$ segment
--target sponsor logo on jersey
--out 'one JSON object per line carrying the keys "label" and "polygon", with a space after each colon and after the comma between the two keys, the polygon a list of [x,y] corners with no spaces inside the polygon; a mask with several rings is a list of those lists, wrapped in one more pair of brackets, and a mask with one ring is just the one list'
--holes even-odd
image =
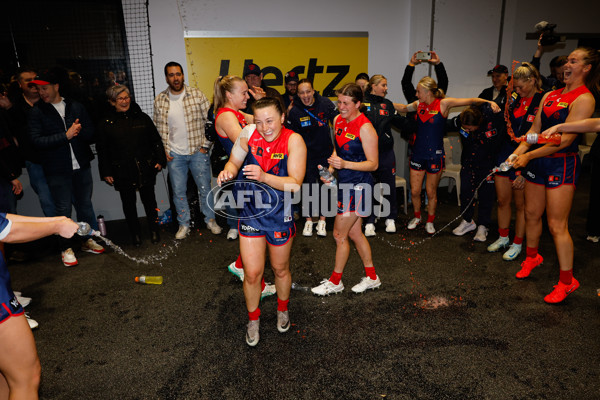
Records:
{"label": "sponsor logo on jersey", "polygon": [[535,115],[529,115],[527,118],[527,122],[533,122],[535,118]]}
{"label": "sponsor logo on jersey", "polygon": [[495,129],[488,131],[485,132],[486,137],[489,138],[490,138],[496,135],[496,133],[497,133]]}
{"label": "sponsor logo on jersey", "polygon": [[345,138],[352,140],[354,140],[356,136],[350,133],[346,133],[345,136]]}
{"label": "sponsor logo on jersey", "polygon": [[273,159],[280,159],[278,160],[284,159],[284,156],[286,156],[282,153],[273,153],[270,158]]}
{"label": "sponsor logo on jersey", "polygon": [[559,102],[558,104],[558,108],[559,107],[565,108],[569,106],[569,103],[567,102]]}
{"label": "sponsor logo on jersey", "polygon": [[535,179],[536,175],[529,171],[526,172],[527,176],[528,176],[532,179]]}
{"label": "sponsor logo on jersey", "polygon": [[381,115],[385,116],[389,115],[389,112],[387,110],[381,109],[379,111],[379,115]]}
{"label": "sponsor logo on jersey", "polygon": [[439,113],[439,111],[437,110],[430,110],[429,113],[431,115],[435,115]]}
{"label": "sponsor logo on jersey", "polygon": [[241,226],[241,230],[244,232],[259,232],[259,229],[253,227],[245,224],[240,224]]}

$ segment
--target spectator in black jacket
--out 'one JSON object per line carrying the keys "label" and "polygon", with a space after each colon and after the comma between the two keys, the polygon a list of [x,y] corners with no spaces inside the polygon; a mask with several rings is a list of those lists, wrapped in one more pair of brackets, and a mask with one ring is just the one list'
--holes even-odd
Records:
{"label": "spectator in black jacket", "polygon": [[0,110],[0,212],[16,213],[17,196],[22,193],[22,185],[18,178],[21,175],[23,162],[21,158],[13,136],[14,127],[11,125],[8,113],[4,110]]}
{"label": "spectator in black jacket", "polygon": [[101,121],[98,130],[97,148],[100,174],[101,178],[118,191],[120,195],[123,209],[131,236],[133,244],[137,246],[141,246],[141,229],[138,217],[136,203],[136,191],[139,191],[151,233],[151,243],[157,243],[160,239],[158,226],[157,203],[154,189],[158,172],[166,166],[166,155],[161,138],[151,118],[140,110],[138,105],[131,100],[130,93],[126,85],[111,86],[107,91],[107,97],[114,110]]}
{"label": "spectator in black jacket", "polygon": [[[33,143],[40,150],[41,162],[55,205],[56,215],[70,218],[74,205],[79,220],[88,223],[95,230],[99,230],[91,199],[93,186],[90,162],[94,157],[90,147],[94,131],[92,123],[86,110],[80,103],[60,96],[59,70],[49,70],[40,74],[31,82],[37,85],[41,98],[30,112],[28,122],[29,133]],[[73,252],[71,240],[60,237],[59,242],[62,253],[62,261],[65,266],[76,266],[78,262]],[[82,244],[82,250],[96,254],[104,253],[104,248],[96,243],[93,239],[89,238]]]}
{"label": "spectator in black jacket", "polygon": [[26,67],[22,67],[17,70],[15,75],[19,88],[15,96],[8,100],[8,98],[3,99],[2,107],[7,109],[15,128],[14,134],[17,140],[20,152],[24,159],[31,187],[38,196],[43,213],[47,217],[51,217],[55,215],[55,208],[50,191],[48,187],[42,166],[39,152],[33,144],[27,130],[27,120],[30,111],[33,107],[40,99],[37,86],[30,82],[36,77],[37,73],[32,68]]}
{"label": "spectator in black jacket", "polygon": [[253,109],[252,107],[255,101],[263,97],[273,97],[280,101],[282,106],[286,111],[284,100],[280,93],[275,89],[264,85],[262,69],[256,64],[252,63],[245,66],[243,73],[243,77],[247,84],[249,89],[250,98],[247,102],[246,108],[242,111],[248,114],[253,114]]}
{"label": "spectator in black jacket", "polygon": [[492,86],[483,90],[478,97],[487,100],[496,102],[503,110],[506,102],[508,79],[508,68],[503,65],[496,65],[494,68],[488,71],[488,75],[491,76],[492,82]]}
{"label": "spectator in black jacket", "polygon": [[286,112],[288,112],[291,104],[298,91],[298,87],[299,77],[296,71],[292,70],[292,71],[287,72],[284,78],[286,91],[283,95],[283,98]]}

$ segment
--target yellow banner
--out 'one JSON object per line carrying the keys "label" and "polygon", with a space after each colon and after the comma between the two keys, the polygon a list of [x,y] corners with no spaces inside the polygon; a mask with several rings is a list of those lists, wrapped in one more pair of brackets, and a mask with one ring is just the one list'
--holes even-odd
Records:
{"label": "yellow banner", "polygon": [[299,75],[300,79],[307,78],[312,80],[316,91],[327,97],[335,97],[334,91],[346,83],[353,82],[358,73],[368,72],[368,37],[217,37],[203,37],[201,38],[186,38],[187,61],[189,75],[186,79],[190,85],[199,88],[211,101],[213,96],[213,83],[218,76],[228,74],[242,76],[245,64],[255,63],[261,68],[265,84],[276,89],[281,93],[285,93],[284,76],[288,71],[295,70]]}

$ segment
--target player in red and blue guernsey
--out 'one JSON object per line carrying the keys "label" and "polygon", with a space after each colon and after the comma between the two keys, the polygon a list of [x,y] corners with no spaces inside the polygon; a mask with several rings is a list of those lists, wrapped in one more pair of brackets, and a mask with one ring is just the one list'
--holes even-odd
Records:
{"label": "player in red and blue guernsey", "polygon": [[[230,154],[234,144],[238,138],[243,128],[249,123],[254,123],[254,116],[240,111],[245,108],[250,93],[246,83],[241,77],[230,75],[216,78],[214,89],[214,109],[216,110],[215,127],[218,139],[228,155]],[[228,223],[230,229],[227,235],[227,239],[234,240],[238,238],[238,227],[237,210],[227,204],[225,211],[228,216]],[[228,265],[228,270],[243,282],[244,278],[244,273],[241,255],[238,255],[237,260]],[[261,298],[275,294],[276,290],[275,285],[265,283],[264,276],[261,282],[262,290]],[[256,96],[255,92],[252,96]]]}
{"label": "player in red and blue guernsey", "polygon": [[296,230],[293,218],[291,201],[287,199],[285,192],[299,192],[304,177],[306,160],[306,147],[300,135],[284,127],[285,113],[281,104],[278,100],[269,97],[256,101],[253,107],[255,125],[248,125],[241,133],[232,149],[228,163],[218,177],[218,184],[222,185],[238,176],[238,172],[242,172],[235,183],[238,199],[242,199],[243,204],[239,214],[240,251],[244,267],[244,278],[243,285],[249,319],[246,336],[247,345],[255,346],[259,340],[261,281],[264,271],[267,249],[274,274],[278,300],[277,315],[277,329],[281,332],[286,332],[290,326],[288,307],[291,284],[291,274],[289,268],[291,246]]}
{"label": "player in red and blue guernsey", "polygon": [[328,160],[330,172],[338,170],[338,211],[334,224],[334,237],[336,244],[335,266],[331,278],[322,281],[320,285],[311,289],[314,294],[323,296],[343,291],[344,287],[341,278],[349,257],[350,249],[349,238],[353,241],[362,260],[366,276],[356,285],[351,288],[354,293],[361,293],[369,289],[377,289],[382,283],[377,275],[373,263],[370,246],[362,231],[362,216],[368,216],[371,198],[373,179],[371,173],[378,168],[378,138],[374,127],[360,110],[363,98],[362,88],[355,84],[346,84],[337,92],[340,115],[335,118],[334,122],[335,140],[334,138],[335,150]]}
{"label": "player in red and blue guernsey", "polygon": [[395,108],[401,112],[417,112],[415,117],[417,121],[417,132],[410,162],[410,177],[411,195],[414,211],[414,218],[409,221],[408,229],[413,231],[421,222],[421,193],[424,179],[427,173],[426,186],[426,191],[428,198],[428,218],[425,227],[428,234],[435,234],[435,228],[433,223],[437,206],[437,190],[444,165],[443,137],[445,133],[446,120],[450,110],[453,107],[490,103],[493,111],[498,112],[501,108],[492,101],[476,98],[452,98],[446,97],[443,91],[431,77],[423,77],[417,85],[417,94],[418,100],[407,105],[395,104]]}
{"label": "player in red and blue guernsey", "polygon": [[[503,254],[503,259],[507,261],[515,260],[521,252],[525,231],[525,200],[524,195],[525,179],[523,170],[511,168],[507,171],[498,171],[495,175],[495,186],[497,198],[498,224],[499,238],[486,248],[490,252],[496,252],[511,245]],[[538,110],[543,94],[541,90],[541,79],[538,70],[531,64],[525,62],[513,72],[512,81],[514,91],[511,98],[512,102],[508,110],[512,131],[516,138],[523,136],[530,129]],[[496,165],[500,165],[519,146],[509,135],[505,135],[506,140],[502,143]],[[509,233],[512,211],[511,202],[513,198],[516,210],[515,227],[515,236],[512,244],[510,244]]]}
{"label": "player in red and blue guernsey", "polygon": [[[537,251],[542,230],[542,214],[546,211],[549,229],[554,241],[560,267],[559,281],[552,292],[543,299],[550,304],[562,302],[568,295],[579,287],[579,283],[573,276],[574,245],[568,230],[568,221],[580,165],[578,154],[578,146],[580,135],[563,131],[560,145],[545,144],[541,146],[522,143],[514,152],[518,157],[513,161],[513,165],[518,168],[527,166],[526,176],[525,199],[526,232],[527,242],[526,257],[515,277],[522,279],[528,277],[533,269],[544,261]],[[590,89],[599,94],[600,66],[600,55],[596,49],[581,47],[571,53],[564,68],[564,88],[547,93],[542,100],[540,109],[537,114],[529,133],[538,133],[561,123],[582,120],[591,116],[595,107],[595,101]]]}

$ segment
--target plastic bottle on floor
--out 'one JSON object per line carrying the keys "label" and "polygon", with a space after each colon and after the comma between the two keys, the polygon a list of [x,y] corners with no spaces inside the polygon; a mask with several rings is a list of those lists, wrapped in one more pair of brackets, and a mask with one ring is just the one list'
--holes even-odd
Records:
{"label": "plastic bottle on floor", "polygon": [[135,280],[136,282],[146,284],[154,284],[159,285],[163,283],[163,277],[161,276],[147,276],[141,275],[143,276],[136,277]]}

